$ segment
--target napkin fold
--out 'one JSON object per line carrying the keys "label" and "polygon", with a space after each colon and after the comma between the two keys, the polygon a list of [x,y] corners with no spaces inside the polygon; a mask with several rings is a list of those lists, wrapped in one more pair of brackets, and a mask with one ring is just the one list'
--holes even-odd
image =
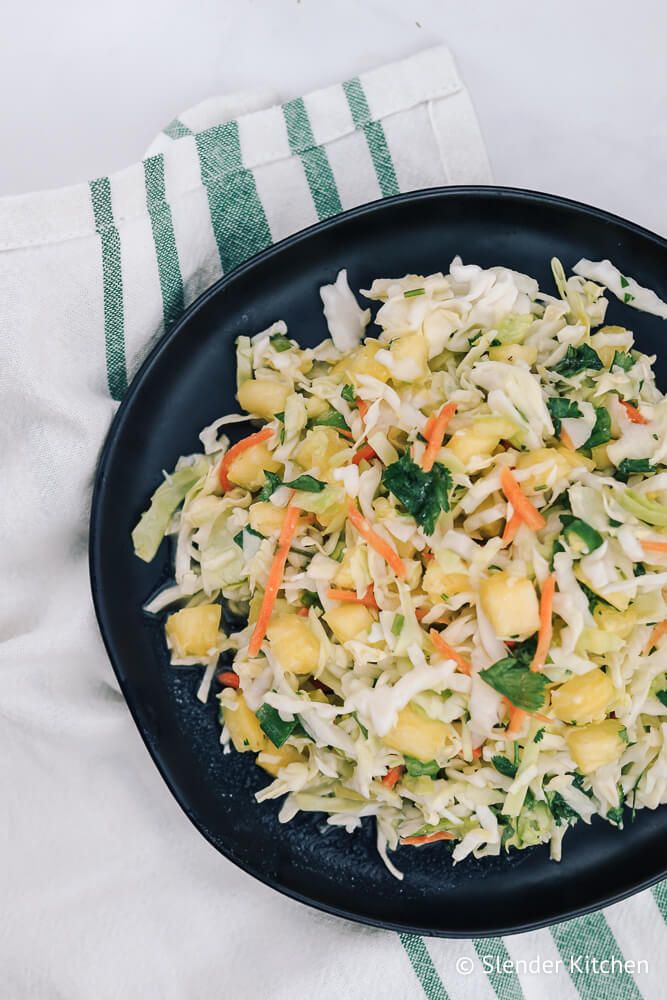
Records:
{"label": "napkin fold", "polygon": [[582,948],[602,958],[641,959],[665,953],[667,900],[662,888],[582,920],[504,941],[432,941],[355,926],[305,908],[266,889],[219,856],[189,824],[153,768],[119,692],[94,622],[87,576],[87,531],[91,488],[98,452],[118,402],[146,353],[198,295],[234,266],[278,239],[350,207],[403,191],[436,185],[489,182],[489,166],[470,100],[447,48],[439,47],[282,104],[269,94],[213,98],[177,116],[153,142],[142,161],[117,174],[72,187],[0,200],[0,424],[3,512],[0,528],[4,595],[0,607],[0,715],[2,719],[0,855],[2,997],[21,998],[202,1000],[217,992],[235,998],[429,997],[630,997],[661,995],[660,969],[622,974],[603,982],[587,971],[498,971],[500,962],[540,957],[558,960]]}

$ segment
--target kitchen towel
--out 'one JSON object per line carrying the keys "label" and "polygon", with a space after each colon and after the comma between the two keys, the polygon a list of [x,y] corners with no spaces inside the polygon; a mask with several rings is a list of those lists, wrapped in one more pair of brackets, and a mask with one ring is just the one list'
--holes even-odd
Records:
{"label": "kitchen towel", "polygon": [[259,884],[218,855],[188,822],[157,775],[121,697],[94,622],[87,573],[87,531],[92,480],[101,443],[128,384],[149,349],[197,296],[238,263],[283,237],[352,206],[400,192],[442,184],[487,183],[491,175],[470,100],[446,47],[439,47],[283,104],[266,94],[212,99],[172,120],[139,163],[115,175],[65,189],[0,200],[0,428],[2,463],[0,674],[2,809],[0,816],[0,997],[10,1000],[197,1000],[220,994],[232,1000],[404,998],[612,998],[657,997],[663,992],[657,956],[667,953],[667,892],[661,887],[576,922],[503,940],[431,941],[358,926],[306,909]]}

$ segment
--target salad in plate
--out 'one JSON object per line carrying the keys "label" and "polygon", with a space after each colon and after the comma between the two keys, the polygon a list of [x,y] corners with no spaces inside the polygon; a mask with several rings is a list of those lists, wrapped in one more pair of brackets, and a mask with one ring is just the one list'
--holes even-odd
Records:
{"label": "salad in plate", "polygon": [[[467,266],[457,256],[446,273],[377,279],[361,294],[376,306],[374,321],[350,290],[345,270],[320,290],[329,336],[314,348],[301,347],[282,322],[237,343],[238,414],[223,416],[201,432],[202,452],[181,458],[156,491],[132,535],[137,557],[152,561],[165,535],[173,539],[173,582],[148,601],[146,612],[162,616],[172,665],[202,665],[199,699],[218,698],[224,750],[250,753],[271,779],[256,800],[282,798],[281,821],[310,810],[352,833],[369,816],[376,823],[378,852],[398,879],[398,847],[450,842],[454,862],[547,842],[556,861],[568,827],[597,815],[621,828],[637,809],[667,803],[667,402],[655,384],[652,359],[636,349],[631,329],[605,324],[605,288],[629,305],[667,318],[667,304],[608,262],[579,261],[570,277],[552,260],[556,295],[540,290],[535,279],[504,267]],[[242,436],[232,446],[226,432],[237,423]]]}

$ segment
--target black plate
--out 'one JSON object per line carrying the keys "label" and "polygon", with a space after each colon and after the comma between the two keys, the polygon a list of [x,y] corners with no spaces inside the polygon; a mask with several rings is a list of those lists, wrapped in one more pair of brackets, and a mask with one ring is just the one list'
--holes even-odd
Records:
{"label": "black plate", "polygon": [[[455,866],[443,845],[418,850],[402,848],[392,857],[406,875],[402,884],[392,878],[377,857],[370,823],[354,835],[323,826],[322,816],[301,815],[285,828],[277,824],[277,803],[256,804],[252,794],[268,780],[248,755],[221,754],[214,704],[203,706],[194,698],[200,671],[168,667],[160,624],[149,622],[140,610],[144,601],[170,573],[166,544],[150,567],[133,557],[129,534],[164,469],[171,469],[179,455],[198,450],[199,429],[235,407],[234,338],[255,333],[281,317],[299,342],[312,346],[327,335],[317,289],[346,266],[353,290],[368,286],[373,277],[446,270],[454,254],[485,266],[503,264],[535,276],[545,288],[552,288],[549,259],[556,254],[568,269],[582,256],[611,259],[623,270],[667,298],[667,241],[600,210],[536,193],[490,188],[448,188],[410,194],[359,208],[284,241],[235,270],[202,296],[151,354],[132,383],[111,427],[98,469],[92,508],[90,560],[93,596],[102,635],[128,705],[160,773],[193,823],[225,856],[258,879],[292,897],[338,915],[395,929],[450,937],[504,934],[544,925],[610,903],[666,876],[667,810],[641,811],[622,833],[600,820],[567,833],[563,862],[550,863],[545,847]],[[660,350],[667,326],[661,321],[613,302],[608,316],[635,329],[640,349],[659,354],[658,377],[667,386],[667,357]]]}

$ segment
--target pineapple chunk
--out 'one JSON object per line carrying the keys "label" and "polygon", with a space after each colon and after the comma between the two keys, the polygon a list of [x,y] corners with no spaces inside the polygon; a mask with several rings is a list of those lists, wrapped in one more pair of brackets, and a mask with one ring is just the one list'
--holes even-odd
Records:
{"label": "pineapple chunk", "polygon": [[369,375],[383,382],[387,382],[390,376],[388,369],[375,359],[376,352],[386,346],[373,339],[366,339],[364,344],[334,366],[330,372],[334,376],[341,375],[352,380],[357,385],[359,375]]}
{"label": "pineapple chunk", "polygon": [[466,464],[475,457],[486,457],[492,454],[498,445],[501,439],[511,437],[516,433],[517,427],[508,419],[501,417],[489,417],[475,421],[469,427],[460,429],[454,433],[447,444],[447,449],[453,453],[462,463]]}
{"label": "pineapple chunk", "polygon": [[282,465],[274,459],[265,442],[261,442],[248,448],[242,452],[231,462],[227,474],[230,481],[243,488],[253,491],[260,489],[265,483],[264,470],[277,473],[282,469]]}
{"label": "pineapple chunk", "polygon": [[399,712],[396,724],[382,740],[385,745],[404,754],[414,757],[421,761],[426,762],[436,759],[451,740],[451,731],[449,726],[445,723],[417,713],[409,704]]}
{"label": "pineapple chunk", "polygon": [[[631,597],[627,592],[621,591],[616,592],[606,592],[601,596],[609,604],[619,612],[625,612],[628,608],[631,602]],[[599,586],[593,584],[581,569],[579,564],[575,570],[575,575],[578,580],[586,585],[591,590],[596,594],[599,590]]]}
{"label": "pineapple chunk", "polygon": [[613,463],[611,461],[608,454],[608,444],[603,444],[595,447],[591,450],[592,459],[597,469],[604,470],[612,468]]}
{"label": "pineapple chunk", "polygon": [[346,442],[332,427],[316,427],[308,431],[305,438],[296,450],[294,457],[304,469],[314,469],[316,474],[326,479],[331,477],[335,457],[342,451],[349,447]]}
{"label": "pineapple chunk", "polygon": [[396,371],[401,374],[397,377],[402,381],[417,381],[423,379],[429,374],[428,359],[428,342],[423,333],[418,332],[403,336],[393,341],[391,347],[392,361],[396,362]]}
{"label": "pineapple chunk", "polygon": [[572,468],[571,463],[561,451],[553,448],[541,448],[525,453],[521,453],[518,457],[516,465],[518,469],[527,469],[537,466],[545,465],[545,468],[521,481],[521,487],[524,492],[530,495],[540,491],[546,486],[551,485],[558,479],[566,477]]}
{"label": "pineapple chunk", "polygon": [[607,633],[611,633],[622,639],[627,639],[636,626],[637,615],[635,610],[630,608],[622,613],[610,607],[597,604],[593,614],[594,619],[597,627]]}
{"label": "pineapple chunk", "polygon": [[170,615],[166,623],[166,633],[172,649],[177,657],[200,656],[205,656],[217,645],[221,615],[221,606],[217,604],[203,604],[198,606],[183,609]]}
{"label": "pineapple chunk", "polygon": [[551,706],[557,718],[564,722],[580,725],[601,720],[605,717],[607,711],[615,696],[615,690],[611,679],[598,667],[584,674],[575,676],[551,692]]}
{"label": "pineapple chunk", "polygon": [[445,573],[434,558],[429,563],[425,572],[422,585],[424,590],[434,603],[453,596],[469,589],[469,579],[466,573]]}
{"label": "pineapple chunk", "polygon": [[236,690],[233,697],[237,707],[233,709],[223,705],[223,718],[235,748],[239,752],[251,751],[258,752],[271,747],[275,748],[263,731],[255,714],[250,710],[242,693]]}
{"label": "pineapple chunk", "polygon": [[316,396],[312,396],[306,399],[305,405],[308,418],[316,418],[329,411],[330,407],[329,403],[327,401]]}
{"label": "pineapple chunk", "polygon": [[284,670],[300,675],[314,672],[319,665],[320,643],[306,619],[289,613],[283,613],[272,617],[267,630],[267,635],[274,653]]}
{"label": "pineapple chunk", "polygon": [[260,501],[252,505],[249,510],[249,519],[251,527],[256,531],[263,535],[267,536],[279,532],[281,528],[286,514],[287,508],[277,507],[269,501]]}
{"label": "pineapple chunk", "polygon": [[490,348],[488,353],[490,360],[513,364],[519,361],[523,361],[531,367],[537,359],[537,349],[534,345],[514,344],[506,344]]}
{"label": "pineapple chunk", "polygon": [[590,774],[599,768],[616,760],[621,756],[626,744],[622,734],[623,726],[617,719],[607,719],[601,722],[571,729],[566,733],[565,738],[571,755],[580,771],[584,774]]}
{"label": "pineapple chunk", "polygon": [[505,572],[498,572],[480,581],[480,596],[482,607],[498,637],[507,639],[512,637],[530,635],[539,629],[539,606],[537,596],[532,582],[526,578],[515,577]]}
{"label": "pineapple chunk", "polygon": [[324,619],[329,626],[335,637],[341,644],[368,632],[374,620],[369,610],[362,604],[341,604],[333,608],[324,615]]}
{"label": "pineapple chunk", "polygon": [[237,398],[241,407],[248,412],[268,420],[272,420],[277,412],[284,411],[287,398],[290,394],[289,386],[279,381],[266,379],[259,380],[249,379],[242,383],[237,392]]}
{"label": "pineapple chunk", "polygon": [[286,743],[282,747],[277,748],[267,739],[267,749],[260,752],[256,758],[256,763],[262,768],[274,777],[277,777],[280,770],[291,763],[301,763],[305,762],[304,757],[292,746]]}

